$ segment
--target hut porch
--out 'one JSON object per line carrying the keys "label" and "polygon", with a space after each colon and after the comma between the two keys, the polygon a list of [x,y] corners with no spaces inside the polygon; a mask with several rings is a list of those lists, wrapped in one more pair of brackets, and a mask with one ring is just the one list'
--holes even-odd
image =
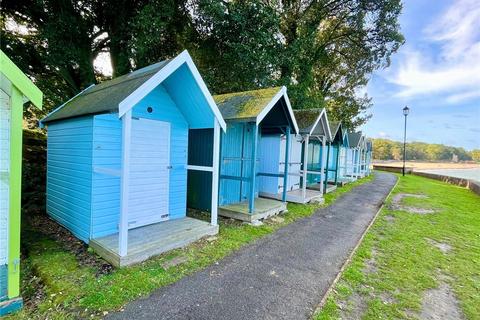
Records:
{"label": "hut porch", "polygon": [[[309,184],[307,185],[307,189],[309,189],[319,191],[320,189],[320,183],[312,183],[314,184]],[[336,191],[337,186],[333,184],[329,183],[328,183],[326,187],[326,193],[329,193],[334,191],[335,189]]]}
{"label": "hut porch", "polygon": [[[294,190],[287,191],[286,198],[286,202],[290,202],[303,204],[312,202],[323,203],[324,201],[322,192],[318,190],[310,189],[306,189],[304,196],[302,189],[296,189]],[[260,196],[273,199],[282,200],[283,193],[272,194],[260,192]]]}
{"label": "hut porch", "polygon": [[218,225],[214,226],[210,223],[196,219],[185,217],[185,218],[170,220],[140,227],[128,230],[128,248],[126,256],[119,256],[119,233],[90,240],[89,245],[96,253],[116,267],[121,267],[131,265],[142,261],[170,250],[185,246],[206,236],[217,234],[219,229]]}
{"label": "hut porch", "polygon": [[251,222],[270,217],[278,214],[287,210],[286,203],[279,201],[270,199],[260,198],[256,197],[254,201],[254,212],[252,213],[249,212],[249,205],[248,201],[239,202],[237,203],[220,206],[218,211],[219,215],[226,217],[237,219],[242,221]]}

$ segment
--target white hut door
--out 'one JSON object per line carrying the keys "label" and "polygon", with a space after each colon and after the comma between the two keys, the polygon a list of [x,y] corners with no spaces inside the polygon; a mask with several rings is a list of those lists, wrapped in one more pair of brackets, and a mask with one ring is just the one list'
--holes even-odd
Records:
{"label": "white hut door", "polygon": [[170,145],[170,123],[141,118],[139,119],[132,119],[130,159],[129,200],[128,208],[129,228],[133,228],[168,220],[169,216]]}

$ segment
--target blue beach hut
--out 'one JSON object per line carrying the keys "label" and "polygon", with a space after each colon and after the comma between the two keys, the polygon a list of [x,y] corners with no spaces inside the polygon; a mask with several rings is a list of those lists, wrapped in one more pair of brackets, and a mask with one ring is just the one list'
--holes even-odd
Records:
{"label": "blue beach hut", "polygon": [[280,136],[284,134],[289,146],[290,133],[298,133],[298,128],[285,87],[279,87],[219,95],[214,97],[227,124],[227,131],[222,134],[220,160],[219,214],[228,217],[250,222],[266,218],[286,210],[286,189],[281,201],[259,197],[259,190],[264,183],[266,178],[282,179],[286,181],[288,174],[288,166],[284,166],[284,172],[278,172],[278,162],[287,161],[290,152],[287,146],[284,159],[280,159]]}
{"label": "blue beach hut", "polygon": [[[47,211],[50,216],[68,229],[77,237],[90,245],[97,253],[116,266],[130,265],[171,249],[183,246],[204,236],[216,234],[218,230],[217,219],[218,159],[220,131],[226,129],[226,124],[190,56],[185,51],[173,59],[160,62],[106,82],[89,87],[46,116],[41,122],[48,127],[47,178]],[[186,217],[187,189],[187,175],[189,171],[207,172],[210,176],[211,186],[209,195],[211,203],[211,222],[206,222]],[[211,130],[209,145],[212,153],[210,161],[199,165],[189,163],[190,136],[205,129]]]}
{"label": "blue beach hut", "polygon": [[[325,109],[305,109],[303,110],[294,110],[294,115],[299,127],[299,134],[291,134],[289,150],[287,189],[286,199],[288,202],[303,203],[307,203],[312,201],[323,202],[323,186],[325,163],[325,152],[323,152],[327,141],[331,140],[331,135],[327,115]],[[262,177],[263,183],[260,184],[260,196],[276,199],[282,199],[284,187],[284,178]],[[280,157],[277,167],[278,172],[283,172],[285,166],[286,138],[284,134],[276,137],[279,141],[264,147],[266,148],[279,145],[280,149]],[[320,188],[314,188],[315,185]],[[308,185],[312,186],[307,188]]]}
{"label": "blue beach hut", "polygon": [[345,183],[341,179],[341,157],[342,149],[348,147],[349,144],[347,132],[344,129],[341,122],[330,122],[330,127],[332,135],[332,140],[328,142],[327,147],[327,159],[326,174],[327,178],[325,179],[324,184],[325,192],[330,192],[336,189],[336,185]]}

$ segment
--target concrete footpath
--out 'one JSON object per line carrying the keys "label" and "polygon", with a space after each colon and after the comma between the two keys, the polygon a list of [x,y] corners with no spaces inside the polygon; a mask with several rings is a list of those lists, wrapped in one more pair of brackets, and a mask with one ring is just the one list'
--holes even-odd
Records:
{"label": "concrete footpath", "polygon": [[169,286],[157,290],[147,297],[132,302],[126,306],[124,311],[108,315],[108,319],[282,319],[305,319],[309,318],[377,212],[396,181],[396,175],[384,172],[377,172],[373,181],[359,186],[341,197],[331,206],[319,210],[312,216],[295,222],[260,240],[239,250],[211,267],[187,277]]}

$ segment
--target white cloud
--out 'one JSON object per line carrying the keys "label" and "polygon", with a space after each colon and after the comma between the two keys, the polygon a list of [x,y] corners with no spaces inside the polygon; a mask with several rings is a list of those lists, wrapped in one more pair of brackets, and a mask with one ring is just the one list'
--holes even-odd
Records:
{"label": "white cloud", "polygon": [[397,94],[398,97],[411,97],[429,94],[441,94],[445,96],[447,102],[454,103],[479,97],[480,85],[480,2],[476,0],[461,0],[455,2],[438,17],[434,17],[433,21],[423,31],[424,37],[422,46],[406,46],[400,55],[400,65],[388,75],[388,81],[398,85],[402,88]]}

